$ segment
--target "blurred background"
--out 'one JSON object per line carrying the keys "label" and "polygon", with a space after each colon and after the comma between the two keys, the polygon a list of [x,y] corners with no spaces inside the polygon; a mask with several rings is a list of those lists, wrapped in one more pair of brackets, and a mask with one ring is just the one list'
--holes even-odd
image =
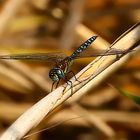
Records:
{"label": "blurred background", "polygon": [[[29,0],[0,0],[0,54],[44,52],[55,52],[57,51],[69,54],[75,50],[79,45],[90,37],[95,34],[99,36],[96,43],[92,45],[95,48],[105,49],[107,47],[124,32],[140,20],[140,0]],[[140,96],[140,52],[138,52],[126,61],[122,66],[118,68],[98,84],[89,89],[85,96],[80,97],[74,104],[69,104],[67,103],[58,108],[41,122],[32,132],[40,131],[41,129],[48,128],[47,130],[26,138],[28,140],[57,140],[61,139],[74,140],[140,140],[140,107],[126,97],[121,95],[115,87],[117,87],[135,95]],[[2,60],[0,62],[0,133],[4,132],[18,117],[30,107],[49,93],[52,82],[48,77],[48,73],[53,64],[45,62],[34,61],[30,62],[7,60],[8,61]],[[75,65],[72,66],[73,71],[76,73],[89,63],[93,59],[89,59],[80,59],[75,61]]]}

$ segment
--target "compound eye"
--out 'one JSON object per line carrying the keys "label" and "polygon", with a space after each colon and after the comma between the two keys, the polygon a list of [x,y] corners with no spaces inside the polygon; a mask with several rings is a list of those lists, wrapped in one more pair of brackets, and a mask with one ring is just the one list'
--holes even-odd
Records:
{"label": "compound eye", "polygon": [[57,82],[58,81],[62,78],[64,77],[64,72],[59,68],[54,68],[50,70],[49,75],[49,76],[52,80]]}
{"label": "compound eye", "polygon": [[53,81],[55,82],[56,80],[56,82],[60,80],[59,79],[57,75],[53,73],[50,73],[49,76],[52,80]]}
{"label": "compound eye", "polygon": [[57,75],[55,70],[53,68],[51,71],[50,69],[49,76],[52,80],[52,81],[56,82],[60,80],[59,79],[58,75]]}
{"label": "compound eye", "polygon": [[62,77],[63,79],[65,75],[64,74],[63,70],[59,69],[57,69],[56,73],[61,80]]}

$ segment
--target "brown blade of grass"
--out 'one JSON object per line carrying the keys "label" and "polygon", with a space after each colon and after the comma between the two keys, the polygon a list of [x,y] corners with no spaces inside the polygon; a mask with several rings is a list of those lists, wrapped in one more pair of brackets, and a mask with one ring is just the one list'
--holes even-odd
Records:
{"label": "brown blade of grass", "polygon": [[69,10],[71,11],[69,16],[68,17],[68,18],[63,29],[63,30],[60,41],[60,47],[63,48],[67,48],[69,50],[72,46],[74,44],[75,36],[75,31],[74,33],[75,28],[79,25],[81,20],[82,20],[83,16],[81,15],[83,15],[83,11],[85,2],[84,0],[72,0],[70,4],[70,6]]}
{"label": "brown blade of grass", "polygon": [[72,106],[72,110],[74,110],[80,117],[83,113],[86,117],[82,118],[86,120],[85,121],[89,124],[93,126],[95,126],[102,132],[107,136],[110,137],[114,137],[115,135],[115,134],[114,130],[101,119],[100,116],[93,114],[95,115],[88,113],[88,111],[81,107],[77,104],[76,103]]}
{"label": "brown blade of grass", "polygon": [[[25,89],[26,92],[31,90],[33,88],[33,84],[31,83],[20,74],[11,69],[3,64],[2,65],[2,61],[0,61],[1,62],[0,67],[0,76],[1,78],[0,85],[2,85],[6,88],[9,89],[11,86],[11,89],[16,90],[16,88],[18,92],[19,91]],[[16,86],[13,86],[14,85]]]}
{"label": "brown blade of grass", "polygon": [[6,28],[8,23],[9,23],[9,22],[15,15],[20,9],[27,0],[10,0],[6,2],[0,14],[0,22],[1,20],[0,25],[0,35],[2,35]]}
{"label": "brown blade of grass", "polygon": [[[91,36],[95,35],[93,34],[98,35],[96,32],[94,32],[82,24],[79,24],[76,29],[76,33],[80,36],[81,39],[83,39],[83,41],[90,37]],[[103,37],[98,36],[98,39],[94,42],[95,43],[90,45],[94,48],[92,49],[96,48],[95,49],[97,48],[98,49],[105,49],[110,45],[107,41],[102,38]]]}
{"label": "brown blade of grass", "polygon": [[[23,63],[18,61],[14,62],[11,61],[1,60],[0,69],[0,75],[2,75],[3,79],[0,83],[1,84],[9,89],[8,86],[13,87],[15,86],[9,86],[13,84],[18,86],[16,86],[16,88],[20,90],[17,91],[20,91],[22,93],[23,90],[25,94],[25,91],[31,91],[35,85],[37,87],[41,90],[44,91],[48,91],[50,90],[49,86],[50,86],[44,76],[43,78],[39,73],[35,72]],[[6,83],[10,83],[10,80],[12,84],[9,84],[9,85]],[[23,89],[24,89],[26,90],[24,91]],[[5,80],[5,84],[4,82]]]}
{"label": "brown blade of grass", "polygon": [[[4,60],[2,61],[6,64],[12,69],[18,73],[24,78],[29,81],[40,89],[47,91],[51,90],[50,89],[49,86],[50,86],[44,76],[43,78],[39,73],[35,72],[23,63],[18,61],[15,62],[17,63],[13,62]],[[8,73],[5,73],[6,76]]]}
{"label": "brown blade of grass", "polygon": [[[3,134],[0,139],[1,140],[16,140],[20,139],[30,130],[37,125],[38,125],[41,120],[50,112],[69,98],[78,91],[83,89],[84,87],[88,85],[88,82],[97,77],[102,72],[114,63],[120,59],[116,59],[116,56],[111,55],[113,56],[108,56],[98,57],[76,75],[77,79],[83,82],[80,82],[82,83],[77,82],[74,77],[71,80],[73,87],[73,92],[71,95],[71,86],[66,83],[55,90],[41,100],[33,106],[17,119]],[[110,47],[124,50],[131,50],[139,46],[140,28],[140,23],[138,23],[138,24],[134,26],[119,38],[119,39]],[[127,52],[128,53],[119,55],[119,58],[121,58],[125,55],[129,53]]]}

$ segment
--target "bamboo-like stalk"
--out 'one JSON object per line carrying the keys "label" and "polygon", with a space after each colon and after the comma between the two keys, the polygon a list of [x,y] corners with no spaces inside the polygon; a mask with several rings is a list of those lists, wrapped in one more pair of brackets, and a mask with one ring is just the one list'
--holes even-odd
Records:
{"label": "bamboo-like stalk", "polygon": [[[66,83],[55,90],[41,100],[33,106],[17,119],[5,132],[1,137],[0,140],[16,140],[20,139],[30,130],[37,125],[38,125],[41,120],[50,112],[69,98],[78,91],[83,89],[86,85],[87,86],[89,81],[94,80],[94,78],[98,77],[98,75],[114,63],[120,59],[125,55],[129,53],[129,51],[124,54],[119,55],[117,60],[115,55],[98,57],[82,70],[76,75],[77,79],[83,82],[79,83],[73,77],[71,80],[73,87],[73,93],[71,93],[71,86]],[[116,41],[115,41],[111,47],[114,48],[125,50],[132,50],[137,47],[139,46],[140,40],[140,23],[138,23],[129,30],[124,34]]]}

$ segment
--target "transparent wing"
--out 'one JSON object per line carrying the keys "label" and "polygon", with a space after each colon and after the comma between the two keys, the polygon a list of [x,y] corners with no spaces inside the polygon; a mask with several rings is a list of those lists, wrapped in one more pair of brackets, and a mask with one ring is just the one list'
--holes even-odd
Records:
{"label": "transparent wing", "polygon": [[127,51],[129,50],[120,50],[112,48],[109,50],[101,50],[89,49],[82,52],[74,59],[84,58],[89,57],[106,56],[111,55],[123,54]]}
{"label": "transparent wing", "polygon": [[67,57],[66,55],[60,52],[56,52],[58,53],[33,53],[19,54],[4,55],[0,55],[0,59],[7,59],[22,60],[32,60],[30,61],[34,60],[43,61],[58,62],[62,60],[66,57]]}

